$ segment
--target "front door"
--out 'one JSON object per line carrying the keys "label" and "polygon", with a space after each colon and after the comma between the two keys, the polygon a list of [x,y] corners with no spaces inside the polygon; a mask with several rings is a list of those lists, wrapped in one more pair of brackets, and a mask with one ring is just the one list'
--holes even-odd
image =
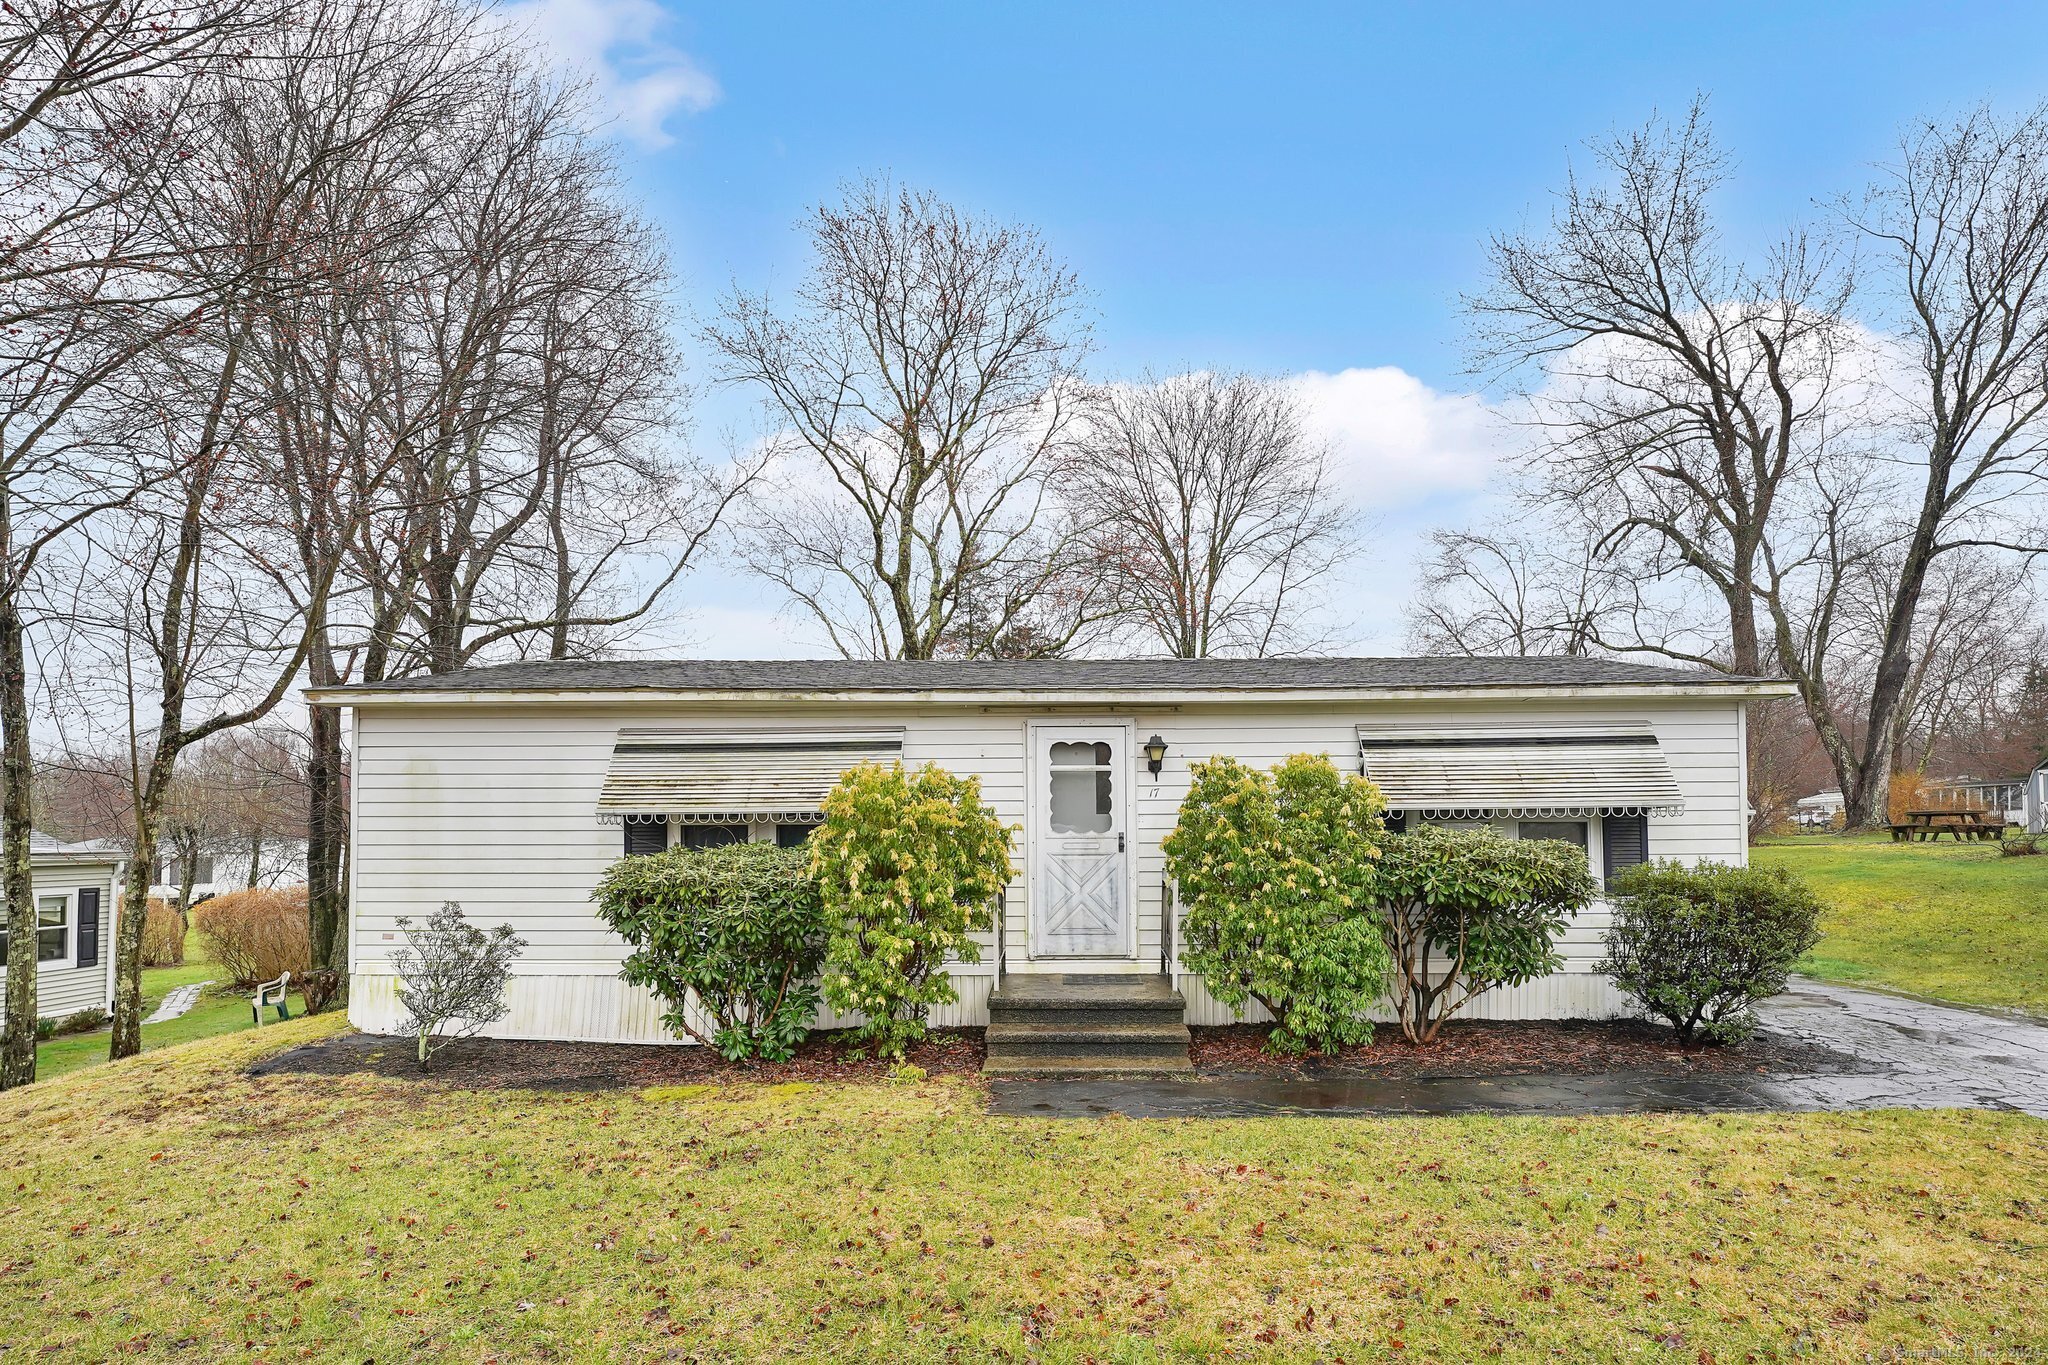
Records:
{"label": "front door", "polygon": [[1129,729],[1122,726],[1045,724],[1033,726],[1033,830],[1036,864],[1033,876],[1031,954],[1037,958],[1129,958],[1135,954],[1128,883]]}

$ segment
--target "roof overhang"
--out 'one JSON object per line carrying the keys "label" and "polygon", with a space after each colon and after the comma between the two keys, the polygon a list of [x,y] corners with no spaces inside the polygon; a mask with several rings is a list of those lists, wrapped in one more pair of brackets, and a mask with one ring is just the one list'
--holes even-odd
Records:
{"label": "roof overhang", "polygon": [[1684,699],[1742,701],[1790,697],[1796,689],[1784,682],[1713,682],[1669,684],[1491,685],[1427,688],[1279,688],[889,689],[810,691],[759,689],[380,689],[360,686],[306,689],[308,704],[350,707],[456,707],[482,705],[784,704],[941,705],[1000,707],[1092,706],[1137,709],[1209,704],[1373,703],[1451,700],[1495,701]]}
{"label": "roof overhang", "polygon": [[1383,791],[1390,809],[1427,819],[1586,817],[1601,815],[1673,815],[1683,812],[1683,796],[1656,736],[1647,724],[1565,724],[1506,726],[1358,726],[1361,771]]}
{"label": "roof overhang", "polygon": [[901,759],[904,733],[899,729],[821,730],[744,730],[621,729],[596,807],[600,822],[672,817],[695,822],[767,820],[799,821],[816,817],[824,798],[845,771],[863,762],[893,762]]}

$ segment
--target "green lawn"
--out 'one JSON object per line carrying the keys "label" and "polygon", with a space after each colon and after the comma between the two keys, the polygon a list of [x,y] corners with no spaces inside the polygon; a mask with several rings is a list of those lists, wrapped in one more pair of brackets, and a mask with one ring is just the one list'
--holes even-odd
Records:
{"label": "green lawn", "polygon": [[330,1015],[158,1052],[0,1096],[0,1356],[75,1359],[480,1361],[764,1359],[1133,1361],[1230,1355],[1326,1360],[1849,1359],[1938,1350],[1992,1359],[2048,1346],[2048,1122],[1979,1112],[1603,1119],[1064,1121],[988,1117],[977,1083],[692,1086],[619,1093],[472,1092],[377,1078],[246,1077],[240,1068],[266,1050],[345,1028]]}
{"label": "green lawn", "polygon": [[[142,1028],[144,1051],[252,1027],[247,994],[232,992],[224,982],[218,982],[184,1016]],[[53,1039],[38,1045],[37,1070],[39,1081],[107,1061],[108,1031],[103,1029]],[[202,956],[196,935],[188,937],[186,962],[181,966],[147,969],[143,973],[143,1010],[147,1016],[175,986],[221,977],[221,973]]]}
{"label": "green lawn", "polygon": [[2048,856],[2005,857],[1989,844],[1895,843],[1882,836],[1798,836],[1766,841],[1752,851],[1756,864],[1787,867],[1808,879],[1828,902],[1823,940],[1800,968],[1821,978],[1867,982],[1966,1004],[2012,1007],[2048,1015]]}

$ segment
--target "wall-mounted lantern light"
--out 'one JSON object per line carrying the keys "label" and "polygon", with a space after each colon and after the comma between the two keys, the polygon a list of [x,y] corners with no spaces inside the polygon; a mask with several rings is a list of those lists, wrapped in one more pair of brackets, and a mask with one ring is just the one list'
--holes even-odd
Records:
{"label": "wall-mounted lantern light", "polygon": [[1168,746],[1165,740],[1155,732],[1144,744],[1143,751],[1146,757],[1149,771],[1155,777],[1161,773]]}

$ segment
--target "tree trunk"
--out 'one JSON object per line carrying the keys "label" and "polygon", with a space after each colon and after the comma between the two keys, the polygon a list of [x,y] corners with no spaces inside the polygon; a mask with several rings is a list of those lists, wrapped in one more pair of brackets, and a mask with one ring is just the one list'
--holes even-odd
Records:
{"label": "tree trunk", "polygon": [[[307,862],[309,925],[313,967],[345,972],[347,903],[341,872],[342,851],[348,836],[343,771],[340,712],[332,706],[314,706],[309,713],[311,742],[307,770],[308,803]],[[316,664],[315,685],[323,685],[318,676],[323,670]]]}
{"label": "tree trunk", "polygon": [[251,835],[250,846],[250,857],[245,886],[247,890],[253,890],[258,886],[261,876],[261,862],[264,841],[262,835]]}
{"label": "tree trunk", "polygon": [[135,849],[124,882],[114,950],[116,986],[108,1057],[115,1060],[140,1053],[142,955],[150,876],[158,851],[158,834],[178,750],[174,745],[175,721],[166,716],[168,725],[157,737],[136,806]]}
{"label": "tree trunk", "polygon": [[[4,1042],[0,1042],[0,1089],[31,1083],[36,1077],[37,947],[31,844],[32,821],[31,789],[33,769],[28,705],[26,695],[24,629],[12,594],[0,596],[0,856],[5,860],[0,871],[9,948],[6,969]],[[5,508],[0,506],[0,549],[6,545]]]}
{"label": "tree trunk", "polygon": [[1845,792],[1849,828],[1872,828],[1889,823],[1890,780],[1896,755],[1896,721],[1908,688],[1912,666],[1912,644],[1919,606],[1934,559],[1934,534],[1938,521],[1939,503],[1930,487],[1928,500],[1907,550],[1887,620],[1885,639],[1874,674],[1863,754],[1856,775],[1856,792]]}
{"label": "tree trunk", "polygon": [[180,871],[180,882],[176,905],[181,922],[188,917],[192,906],[192,897],[196,878],[199,845],[196,833],[190,830],[184,830],[173,835],[171,841],[178,859]]}

